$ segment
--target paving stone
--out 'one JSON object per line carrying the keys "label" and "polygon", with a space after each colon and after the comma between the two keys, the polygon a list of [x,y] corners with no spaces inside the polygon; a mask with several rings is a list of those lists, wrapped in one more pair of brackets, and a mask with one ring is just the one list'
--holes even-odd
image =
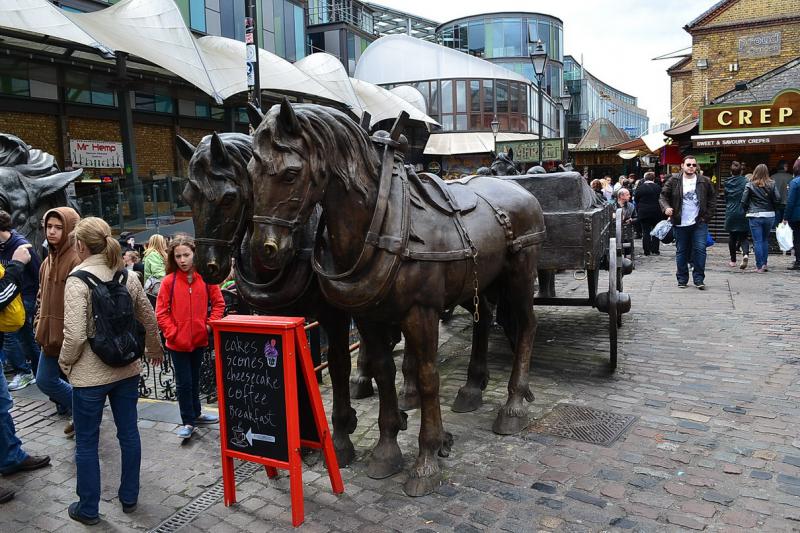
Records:
{"label": "paving stone", "polygon": [[543,505],[551,509],[555,510],[559,510],[563,508],[563,502],[558,500],[553,499],[544,497],[541,497],[535,501],[539,505]]}
{"label": "paving stone", "polygon": [[707,431],[710,429],[709,426],[699,423],[688,420],[680,420],[678,423],[679,426],[688,429],[703,431]]}
{"label": "paving stone", "polygon": [[712,417],[708,416],[689,412],[677,411],[671,411],[671,416],[675,418],[683,419],[696,422],[702,423],[706,423],[710,421]]}
{"label": "paving stone", "polygon": [[681,496],[688,498],[694,498],[696,494],[695,489],[685,484],[676,482],[669,481],[664,484],[664,490],[669,493],[674,495]]}
{"label": "paving stone", "polygon": [[783,457],[782,462],[788,464],[795,466],[800,466],[800,457],[787,455]]}
{"label": "paving stone", "polygon": [[687,513],[699,516],[706,518],[711,518],[716,513],[716,509],[713,505],[706,503],[699,502],[693,501],[695,502],[687,502],[681,505],[681,509]]}
{"label": "paving stone", "polygon": [[554,486],[539,482],[537,482],[530,486],[532,489],[549,494],[555,494],[557,489]]}
{"label": "paving stone", "polygon": [[757,450],[753,452],[753,457],[764,460],[769,461],[774,461],[777,457],[777,453],[773,451],[769,450]]}
{"label": "paving stone", "polygon": [[741,511],[729,511],[721,514],[721,519],[724,523],[748,529],[755,528],[758,523],[758,516],[752,513]]}
{"label": "paving stone", "polygon": [[625,485],[618,483],[607,483],[600,486],[600,493],[605,496],[616,499],[621,499],[624,497],[626,488],[625,489]]}
{"label": "paving stone", "polygon": [[599,469],[596,477],[600,477],[602,479],[616,481],[620,481],[623,479],[623,475],[620,471],[604,469]]}
{"label": "paving stone", "polygon": [[605,508],[607,504],[606,500],[602,499],[580,490],[573,490],[566,491],[566,496],[573,499],[596,506],[596,507]]}
{"label": "paving stone", "polygon": [[637,475],[628,481],[629,484],[635,487],[642,489],[650,489],[658,485],[663,480],[651,476],[641,475]]}
{"label": "paving stone", "polygon": [[707,491],[703,493],[702,498],[703,500],[724,505],[730,505],[734,501],[733,497],[720,493],[716,491]]}
{"label": "paving stone", "polygon": [[751,471],[750,476],[752,478],[763,480],[767,480],[772,478],[773,477],[772,473],[763,471],[762,471],[755,470]]}
{"label": "paving stone", "polygon": [[666,516],[668,523],[695,530],[704,530],[707,525],[699,521],[683,515],[672,513],[670,513]]}
{"label": "paving stone", "polygon": [[610,526],[622,529],[633,529],[638,525],[636,521],[631,520],[626,517],[619,517],[611,520],[609,523]]}
{"label": "paving stone", "polygon": [[723,471],[727,474],[732,474],[736,475],[740,474],[744,471],[743,470],[740,466],[730,464],[727,464],[723,465]]}
{"label": "paving stone", "polygon": [[747,410],[741,407],[736,406],[732,407],[731,406],[722,407],[724,411],[736,414],[746,414]]}

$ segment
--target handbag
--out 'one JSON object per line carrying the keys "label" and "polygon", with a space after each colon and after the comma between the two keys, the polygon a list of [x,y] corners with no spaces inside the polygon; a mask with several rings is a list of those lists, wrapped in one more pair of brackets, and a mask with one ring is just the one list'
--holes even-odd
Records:
{"label": "handbag", "polygon": [[674,239],[673,224],[668,220],[662,220],[656,224],[656,225],[650,233],[650,235],[654,237],[663,243],[667,244],[672,243]]}

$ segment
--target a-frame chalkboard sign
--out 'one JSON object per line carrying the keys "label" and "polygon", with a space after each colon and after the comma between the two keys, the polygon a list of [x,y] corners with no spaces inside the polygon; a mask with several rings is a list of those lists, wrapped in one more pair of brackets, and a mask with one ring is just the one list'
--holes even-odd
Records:
{"label": "a-frame chalkboard sign", "polygon": [[342,493],[344,489],[313,366],[302,318],[263,316],[232,315],[210,322],[214,332],[224,494],[224,505],[229,506],[236,503],[233,459],[239,459],[263,464],[269,478],[277,477],[277,468],[289,470],[293,525],[298,527],[304,520],[301,447],[320,448],[323,453],[334,493]]}

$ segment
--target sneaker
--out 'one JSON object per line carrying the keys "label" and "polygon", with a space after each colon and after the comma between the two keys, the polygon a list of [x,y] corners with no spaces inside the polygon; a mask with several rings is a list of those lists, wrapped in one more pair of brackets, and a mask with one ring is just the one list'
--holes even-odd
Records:
{"label": "sneaker", "polygon": [[195,419],[195,423],[201,425],[205,424],[207,425],[211,424],[215,424],[219,422],[219,417],[216,415],[206,414],[202,414]]}
{"label": "sneaker", "polygon": [[0,504],[6,503],[12,500],[13,499],[15,494],[13,490],[0,488]]}
{"label": "sneaker", "polygon": [[678,288],[683,289],[687,288],[687,283],[678,283]]}
{"label": "sneaker", "polygon": [[12,466],[2,473],[2,475],[7,476],[23,471],[30,471],[45,467],[50,464],[50,456],[28,456],[25,460]]}
{"label": "sneaker", "polygon": [[764,273],[765,271],[762,266],[762,268],[758,268],[754,271],[757,273]]}
{"label": "sneaker", "polygon": [[32,373],[23,374],[21,373],[16,375],[12,381],[8,385],[8,391],[15,391],[23,389],[29,385],[37,383]]}
{"label": "sneaker", "polygon": [[70,518],[81,523],[85,525],[97,525],[100,521],[99,517],[87,517],[79,513],[79,502],[75,502],[70,504],[68,508],[68,514]]}
{"label": "sneaker", "polygon": [[74,437],[75,434],[74,423],[71,419],[66,426],[65,426],[63,431],[66,438],[69,438]]}
{"label": "sneaker", "polygon": [[792,266],[787,267],[788,270],[800,270],[800,262],[796,262],[791,265]]}
{"label": "sneaker", "polygon": [[700,290],[705,290],[706,286],[702,283],[698,284],[696,284],[697,289]]}
{"label": "sneaker", "polygon": [[765,272],[768,272],[769,270],[768,266],[765,264],[762,269],[764,273]]}
{"label": "sneaker", "polygon": [[122,508],[123,513],[128,514],[135,512],[135,511],[137,507],[137,503],[127,504],[123,502],[121,502]]}
{"label": "sneaker", "polygon": [[179,438],[186,439],[190,438],[195,431],[195,427],[190,425],[186,425],[178,428],[176,433]]}
{"label": "sneaker", "polygon": [[734,261],[730,261],[729,264],[730,267],[736,267],[737,265],[738,264]]}
{"label": "sneaker", "polygon": [[741,264],[739,268],[743,270],[747,268],[748,262],[748,256],[743,256]]}

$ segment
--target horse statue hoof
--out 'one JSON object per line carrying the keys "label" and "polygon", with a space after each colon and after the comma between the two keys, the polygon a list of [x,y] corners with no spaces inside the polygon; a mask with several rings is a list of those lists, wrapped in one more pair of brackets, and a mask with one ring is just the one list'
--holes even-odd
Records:
{"label": "horse statue hoof", "polygon": [[478,388],[465,385],[460,388],[452,406],[452,411],[458,413],[473,412],[482,406],[482,391]]}
{"label": "horse statue hoof", "polygon": [[427,495],[432,493],[442,484],[442,477],[440,472],[431,475],[420,477],[414,476],[412,473],[403,486],[403,490],[405,494],[411,497],[418,497]]}
{"label": "horse statue hoof", "polygon": [[356,455],[354,446],[350,440],[348,439],[346,443],[338,443],[334,442],[334,447],[339,468],[340,467],[345,467],[351,464],[355,459]]}
{"label": "horse statue hoof", "polygon": [[403,467],[403,459],[402,454],[398,445],[395,443],[391,446],[377,446],[372,452],[367,467],[367,475],[373,479],[384,479],[402,471]]}
{"label": "horse statue hoof", "polygon": [[504,435],[510,435],[519,433],[529,425],[529,418],[527,413],[510,413],[508,408],[504,407],[500,409],[493,425],[492,429],[495,434]]}
{"label": "horse statue hoof", "polygon": [[446,432],[443,440],[442,445],[438,453],[439,457],[443,457],[444,458],[449,457],[454,442],[454,438],[452,434],[448,432]]}
{"label": "horse statue hoof", "polygon": [[350,397],[353,399],[362,399],[370,397],[374,395],[374,391],[371,378],[361,376],[350,380]]}
{"label": "horse statue hoof", "polygon": [[406,411],[420,408],[420,398],[418,393],[408,393],[402,390],[398,398],[398,406],[401,410]]}

